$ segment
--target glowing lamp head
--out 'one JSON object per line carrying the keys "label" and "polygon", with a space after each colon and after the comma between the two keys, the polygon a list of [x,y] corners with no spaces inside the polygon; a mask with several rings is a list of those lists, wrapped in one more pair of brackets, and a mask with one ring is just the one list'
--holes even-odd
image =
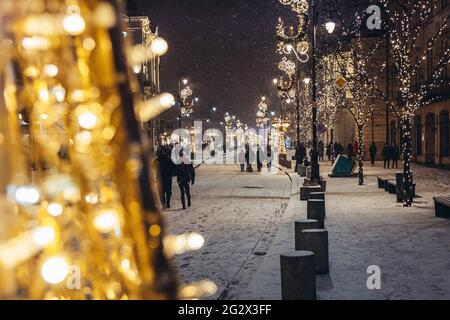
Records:
{"label": "glowing lamp head", "polygon": [[152,41],[150,48],[153,54],[160,56],[164,55],[168,50],[168,45],[166,41],[163,38],[159,37]]}
{"label": "glowing lamp head", "polygon": [[336,26],[335,22],[331,21],[328,21],[325,25],[325,27],[328,33],[331,34],[334,32]]}
{"label": "glowing lamp head", "polygon": [[279,79],[275,78],[274,77],[273,82],[276,86],[278,84],[278,80]]}
{"label": "glowing lamp head", "polygon": [[310,85],[309,84],[311,81],[311,79],[307,77],[308,78],[306,78],[303,80],[306,85]]}
{"label": "glowing lamp head", "polygon": [[182,81],[184,85],[187,85],[189,81],[187,80],[189,79],[183,79]]}

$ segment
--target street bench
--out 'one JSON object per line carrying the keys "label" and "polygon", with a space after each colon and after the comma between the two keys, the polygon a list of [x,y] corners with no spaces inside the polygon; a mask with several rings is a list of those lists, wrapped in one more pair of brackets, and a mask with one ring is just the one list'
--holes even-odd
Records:
{"label": "street bench", "polygon": [[436,217],[445,218],[450,219],[450,196],[446,197],[443,196],[439,197],[435,197],[433,198],[435,203],[435,213]]}
{"label": "street bench", "polygon": [[391,180],[395,178],[393,177],[379,176],[377,177],[378,183],[378,188],[383,189],[387,188],[386,187],[387,180]]}
{"label": "street bench", "polygon": [[388,180],[387,183],[387,189],[389,190],[387,190],[389,194],[396,194],[397,192],[396,184],[396,180]]}

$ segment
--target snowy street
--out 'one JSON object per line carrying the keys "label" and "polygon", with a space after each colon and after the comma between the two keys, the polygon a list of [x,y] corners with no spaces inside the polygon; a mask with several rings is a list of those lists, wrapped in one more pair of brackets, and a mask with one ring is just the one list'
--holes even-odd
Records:
{"label": "snowy street", "polygon": [[212,298],[238,298],[240,293],[247,285],[252,276],[264,258],[261,253],[267,252],[277,231],[278,225],[291,193],[291,182],[286,174],[274,168],[275,174],[240,173],[239,165],[230,166],[206,164],[197,169],[196,183],[192,188],[192,207],[185,211],[181,210],[180,192],[174,180],[173,186],[174,192],[171,209],[165,213],[169,233],[198,232],[204,236],[206,242],[204,248],[198,251],[179,256],[176,263],[180,268],[179,272],[183,283],[211,278],[218,286],[220,291]]}
{"label": "snowy street", "polygon": [[[358,187],[356,178],[328,179],[326,228],[329,232],[330,260],[330,275],[317,277],[318,299],[450,299],[450,221],[434,217],[433,196],[447,194],[450,178],[450,172],[436,169],[414,166],[418,197],[412,208],[405,208],[395,202],[395,197],[377,188],[376,176],[394,174],[397,169],[383,170],[378,162],[376,167],[366,167],[366,184]],[[180,233],[194,231],[201,233],[207,240],[203,249],[177,257],[176,262],[183,283],[204,279],[211,279],[219,286],[218,293],[211,299],[280,299],[279,254],[294,250],[294,220],[306,217],[306,202],[298,201],[298,190],[302,180],[295,173],[276,170],[277,174],[239,173],[239,166],[229,166],[206,164],[197,169],[197,181],[193,189],[193,207],[185,211],[180,210],[178,187],[174,184],[173,208],[165,213],[170,233]],[[367,269],[371,264],[381,267],[382,279],[382,290],[368,290],[366,284],[368,276]],[[330,165],[324,163],[321,167],[324,176],[330,169]],[[286,172],[293,178],[292,185]]]}

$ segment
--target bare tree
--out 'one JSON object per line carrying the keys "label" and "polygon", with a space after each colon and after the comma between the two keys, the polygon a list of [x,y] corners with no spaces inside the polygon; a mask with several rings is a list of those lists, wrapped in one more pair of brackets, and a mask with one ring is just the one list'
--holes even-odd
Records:
{"label": "bare tree", "polygon": [[362,13],[356,12],[352,19],[344,18],[340,11],[336,10],[343,32],[336,37],[337,47],[334,54],[335,62],[339,69],[341,76],[345,79],[346,83],[345,89],[349,92],[350,96],[345,99],[344,106],[350,113],[357,127],[358,151],[357,157],[358,163],[358,179],[359,185],[364,184],[364,162],[365,158],[364,137],[364,128],[370,120],[375,105],[374,100],[380,86],[380,75],[386,67],[382,65],[374,69],[373,64],[377,57],[384,41],[382,38],[368,38],[363,36],[363,25],[364,21]]}

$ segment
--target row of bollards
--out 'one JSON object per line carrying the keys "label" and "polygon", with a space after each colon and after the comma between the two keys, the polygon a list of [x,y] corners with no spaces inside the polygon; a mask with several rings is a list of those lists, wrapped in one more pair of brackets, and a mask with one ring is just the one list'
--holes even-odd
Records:
{"label": "row of bollards", "polygon": [[284,254],[280,256],[281,282],[282,300],[314,300],[317,298],[316,293],[316,274],[329,274],[329,253],[328,232],[325,228],[326,211],[325,206],[325,194],[320,186],[305,186],[300,189],[301,200],[307,200],[307,218],[295,221],[295,252],[290,254]]}

